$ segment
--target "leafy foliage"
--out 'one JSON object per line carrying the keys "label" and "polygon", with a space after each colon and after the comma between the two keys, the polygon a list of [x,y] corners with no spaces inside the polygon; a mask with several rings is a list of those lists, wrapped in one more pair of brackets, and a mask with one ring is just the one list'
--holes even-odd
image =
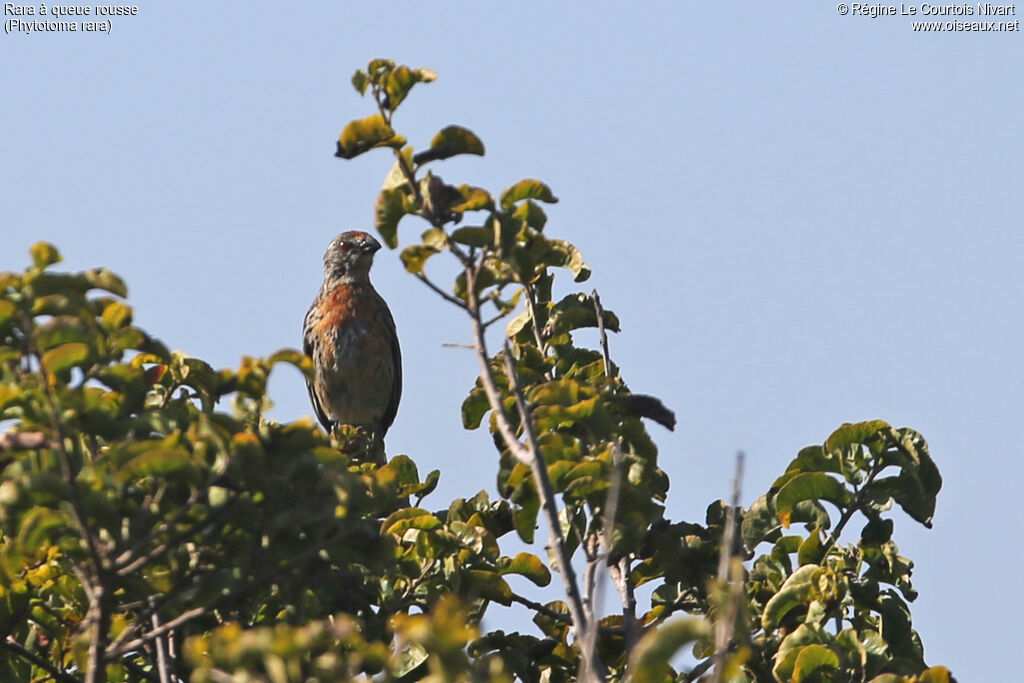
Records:
{"label": "leafy foliage", "polygon": [[[379,467],[355,430],[331,441],[307,419],[283,425],[265,419],[267,375],[282,363],[309,374],[310,359],[289,348],[225,371],[169,349],[133,324],[125,284],[110,271],[58,272],[59,251],[45,242],[31,248],[32,264],[21,273],[0,273],[0,657],[2,680],[115,681],[382,681],[553,681],[627,679],[638,681],[953,681],[947,669],[928,666],[910,617],[912,563],[893,542],[894,508],[930,527],[942,479],[920,434],[878,420],[841,426],[820,445],[804,448],[766,493],[745,510],[715,500],[701,523],[672,521],[664,515],[669,483],[644,420],[672,429],[676,416],[654,396],[631,391],[610,355],[606,335],[621,330],[620,317],[604,308],[596,291],[557,293],[556,276],[583,283],[591,273],[577,247],[550,234],[545,206],[558,202],[553,190],[539,179],[522,179],[496,194],[468,183],[448,184],[427,165],[462,154],[483,155],[483,142],[464,126],[446,126],[418,154],[393,127],[393,116],[415,85],[436,79],[434,72],[375,59],[351,79],[357,91],[374,99],[376,112],[343,127],[336,154],[347,160],[376,149],[390,149],[396,159],[375,204],[375,227],[412,275],[467,315],[481,373],[461,407],[466,428],[489,427],[497,449],[497,501],[482,492],[437,508],[426,503],[441,473],[421,477],[412,458],[398,454]],[[534,623],[537,635],[484,630],[481,621],[489,609],[521,609]],[[535,544],[539,527],[549,534],[546,557],[502,554],[501,539],[509,534]],[[512,574],[542,587],[559,581],[565,599],[540,604],[513,590]],[[606,572],[619,594],[622,609],[611,615],[595,613],[595,591]],[[578,332],[597,329],[600,348],[582,346]],[[502,349],[492,354],[486,348],[503,320]],[[423,221],[419,238],[408,240],[406,222]],[[635,588],[651,587],[651,601],[640,605]],[[449,288],[436,284],[432,274],[446,267]],[[861,526],[859,539],[841,537],[851,522]]]}

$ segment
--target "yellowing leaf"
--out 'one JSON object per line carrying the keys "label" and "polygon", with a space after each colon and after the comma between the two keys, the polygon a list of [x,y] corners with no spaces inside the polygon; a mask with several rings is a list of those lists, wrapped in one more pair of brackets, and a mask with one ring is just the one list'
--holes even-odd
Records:
{"label": "yellowing leaf", "polygon": [[541,561],[538,557],[529,553],[522,552],[506,564],[500,567],[502,574],[516,574],[524,576],[535,584],[541,587],[547,586],[551,580],[551,575],[549,570]]}
{"label": "yellowing leaf", "polygon": [[401,259],[406,270],[414,275],[422,272],[426,262],[429,258],[439,252],[436,248],[422,244],[417,245],[411,245],[403,250],[401,254]]}
{"label": "yellowing leaf", "polygon": [[30,252],[35,266],[41,269],[61,261],[62,257],[56,247],[48,242],[42,241],[34,244],[30,247]]}
{"label": "yellowing leaf", "polygon": [[10,320],[11,320],[15,314],[17,309],[14,303],[6,300],[0,300],[0,328]]}
{"label": "yellowing leaf", "polygon": [[345,126],[339,138],[335,156],[347,159],[351,159],[371,149],[382,146],[399,147],[405,145],[405,139],[401,136],[397,135],[379,112],[364,119],[352,121]]}

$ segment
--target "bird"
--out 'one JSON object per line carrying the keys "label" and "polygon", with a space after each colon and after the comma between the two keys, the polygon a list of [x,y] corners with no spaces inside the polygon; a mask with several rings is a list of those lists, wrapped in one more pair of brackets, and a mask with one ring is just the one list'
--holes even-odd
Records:
{"label": "bird", "polygon": [[340,234],[331,241],[324,255],[324,281],[305,317],[303,327],[303,351],[313,360],[313,376],[307,383],[308,393],[318,419],[330,435],[342,424],[371,430],[373,437],[381,443],[396,416],[402,392],[401,352],[394,319],[387,304],[370,282],[369,273],[375,254],[382,245],[366,232],[352,230]]}

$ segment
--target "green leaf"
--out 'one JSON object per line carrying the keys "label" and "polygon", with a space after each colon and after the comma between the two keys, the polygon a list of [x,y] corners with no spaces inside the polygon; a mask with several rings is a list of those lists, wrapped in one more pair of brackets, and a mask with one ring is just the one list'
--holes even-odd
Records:
{"label": "green leaf", "polygon": [[552,251],[557,255],[557,259],[554,265],[567,268],[573,273],[575,282],[582,282],[590,278],[591,270],[583,260],[581,252],[574,246],[567,241],[556,239],[552,239],[548,241]]}
{"label": "green leaf", "polygon": [[768,504],[767,495],[762,495],[752,503],[750,507],[743,516],[741,527],[741,534],[745,547],[751,551],[762,542],[769,539],[769,535],[778,530],[781,525],[776,515]]}
{"label": "green leaf", "polygon": [[268,363],[272,366],[282,362],[291,365],[299,370],[310,381],[313,377],[313,364],[311,358],[297,349],[285,348],[277,351],[268,358]]}
{"label": "green leaf", "polygon": [[76,342],[87,344],[94,341],[97,335],[83,320],[70,316],[57,316],[36,327],[33,333],[33,338],[38,349],[44,351],[51,349],[65,343]]}
{"label": "green leaf", "polygon": [[30,247],[30,253],[35,267],[41,269],[59,262],[63,259],[54,245],[48,242],[41,241],[34,244]]}
{"label": "green leaf", "polygon": [[820,561],[821,548],[822,546],[820,532],[816,528],[811,531],[809,536],[800,544],[798,551],[798,561],[800,565],[814,564]]}
{"label": "green leaf", "polygon": [[525,179],[504,190],[500,197],[500,203],[503,209],[509,210],[519,201],[526,199],[535,199],[548,203],[556,203],[558,200],[547,185],[537,179]]}
{"label": "green leaf", "polygon": [[400,220],[409,213],[409,208],[406,190],[402,188],[383,189],[378,196],[374,206],[375,218],[375,227],[385,243],[392,249],[398,247],[397,228]]}
{"label": "green leaf", "polygon": [[707,638],[709,634],[709,628],[705,620],[695,617],[686,617],[668,622],[659,628],[649,631],[640,639],[630,657],[631,663],[629,668],[632,672],[632,683],[661,683],[671,678],[670,660],[688,643]]}
{"label": "green leaf", "polygon": [[824,445],[825,450],[829,452],[835,452],[847,446],[861,444],[868,445],[876,441],[880,431],[891,429],[889,424],[881,420],[874,420],[858,423],[845,423],[836,430],[829,436]]}
{"label": "green leaf", "polygon": [[523,221],[530,227],[541,232],[546,225],[547,219],[546,214],[540,206],[534,201],[527,199],[514,210],[513,216]]}
{"label": "green leaf", "polygon": [[386,105],[389,110],[394,111],[405,98],[416,83],[436,81],[436,73],[432,70],[423,68],[419,69],[411,69],[407,66],[401,65],[392,70],[388,76],[385,86],[385,90],[388,96]]}
{"label": "green leaf", "polygon": [[412,643],[407,649],[395,656],[395,661],[390,667],[392,673],[395,679],[400,681],[405,679],[404,677],[414,672],[429,659],[430,655],[428,651],[421,645],[417,643]]}
{"label": "green leaf", "polygon": [[[575,293],[568,295],[552,306],[544,331],[546,335],[557,335],[583,328],[594,328],[598,327],[597,313],[593,297],[583,293]],[[618,318],[612,311],[602,308],[603,312],[602,321],[606,331],[615,332],[620,332],[620,322]]]}
{"label": "green leaf", "polygon": [[773,501],[776,513],[781,523],[788,528],[791,522],[793,508],[797,503],[808,500],[825,500],[831,502],[842,510],[850,501],[850,493],[841,482],[827,474],[818,472],[798,474],[782,485],[775,495]]}
{"label": "green leaf", "polygon": [[130,460],[115,473],[115,478],[119,483],[124,484],[135,479],[150,476],[163,476],[181,472],[191,467],[192,463],[192,455],[186,450],[180,447],[174,448],[157,447],[145,451]]}
{"label": "green leaf", "polygon": [[432,530],[443,525],[436,516],[421,508],[413,507],[399,510],[392,514],[383,522],[381,528],[382,532],[401,536],[408,529]]}
{"label": "green leaf", "polygon": [[74,342],[59,345],[43,354],[41,360],[43,368],[51,374],[58,374],[74,367],[86,364],[90,360],[91,352],[87,344],[79,342]]}
{"label": "green leaf", "polygon": [[401,252],[401,259],[405,268],[409,273],[418,274],[422,272],[426,262],[429,258],[439,252],[437,248],[422,244],[408,246]]}
{"label": "green leaf", "polygon": [[506,563],[499,562],[499,569],[502,574],[516,574],[524,576],[538,586],[543,587],[548,585],[551,580],[550,570],[534,555],[522,551]]}
{"label": "green leaf", "polygon": [[535,534],[537,517],[540,507],[539,500],[535,494],[531,497],[520,501],[520,507],[515,510],[513,514],[513,522],[516,530],[521,539],[526,543],[532,543]]}
{"label": "green leaf", "polygon": [[488,600],[507,606],[512,605],[512,592],[507,582],[499,575],[491,571],[470,569],[465,572],[463,576],[468,592]]}
{"label": "green leaf", "polygon": [[480,387],[474,387],[463,403],[461,408],[461,412],[463,424],[466,429],[477,429],[480,425],[483,417],[490,409],[490,404],[485,391]]}
{"label": "green leaf", "polygon": [[388,461],[386,466],[396,472],[397,476],[397,481],[400,486],[414,485],[419,483],[419,479],[418,470],[414,461],[406,455],[396,455]]}
{"label": "green leaf", "polygon": [[493,246],[494,240],[494,231],[489,228],[478,226],[467,226],[456,229],[451,236],[452,241],[469,246],[472,246],[480,248]]}
{"label": "green leaf", "polygon": [[96,288],[104,290],[123,298],[127,297],[128,293],[127,287],[123,280],[117,275],[106,268],[96,268],[84,271],[83,276],[92,288]]}
{"label": "green leaf", "polygon": [[47,543],[56,541],[58,534],[56,533],[66,525],[65,517],[55,510],[42,507],[34,507],[25,514],[18,529],[18,545],[23,552],[28,553],[38,552]]}
{"label": "green leaf", "polygon": [[432,470],[427,476],[426,480],[421,483],[413,483],[402,486],[399,491],[399,496],[417,496],[420,500],[435,490],[440,478],[440,470]]}
{"label": "green leaf", "polygon": [[363,95],[365,94],[369,81],[369,77],[367,73],[361,69],[357,69],[352,77],[351,82],[356,91]]}
{"label": "green leaf", "polygon": [[467,154],[483,156],[485,152],[483,143],[472,131],[457,125],[449,125],[434,136],[428,149],[415,155],[413,159],[416,164],[423,164],[435,160],[443,160],[461,154]]}
{"label": "green leaf", "polygon": [[925,490],[919,478],[912,471],[904,470],[899,476],[879,478],[863,489],[863,495],[877,503],[889,499],[894,500],[912,518],[927,528],[931,528],[936,505],[936,497]]}
{"label": "green leaf", "polygon": [[464,213],[468,211],[494,211],[494,201],[490,194],[485,190],[481,188],[463,184],[457,187],[463,198],[462,202],[454,204],[450,207],[450,211],[457,213]]}
{"label": "green leaf", "polygon": [[796,659],[791,680],[794,683],[801,683],[807,679],[816,672],[820,673],[822,669],[839,669],[839,658],[830,648],[820,644],[811,644],[800,649]]}
{"label": "green leaf", "polygon": [[384,146],[398,148],[405,145],[405,139],[401,136],[396,134],[381,114],[377,113],[360,120],[355,120],[346,125],[339,138],[335,156],[346,159],[351,159],[371,149]]}
{"label": "green leaf", "polygon": [[804,565],[791,574],[786,580],[775,595],[766,604],[761,618],[762,627],[766,630],[772,630],[776,628],[784,617],[793,609],[810,601],[814,587],[814,579],[825,570],[817,565]]}

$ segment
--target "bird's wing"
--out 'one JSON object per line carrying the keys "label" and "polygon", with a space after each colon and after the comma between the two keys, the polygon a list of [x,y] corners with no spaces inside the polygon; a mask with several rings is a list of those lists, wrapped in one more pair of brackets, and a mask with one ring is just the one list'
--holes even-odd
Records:
{"label": "bird's wing", "polygon": [[[307,313],[304,321],[303,332],[303,352],[314,360],[314,372],[317,365],[317,336],[314,331],[318,316],[314,313],[315,305]],[[314,382],[307,380],[307,389],[311,403],[318,419],[325,429],[330,433],[334,426],[333,421],[329,419],[322,407],[315,389]]]}
{"label": "bird's wing", "polygon": [[384,413],[381,419],[381,431],[383,436],[392,424],[396,416],[402,393],[402,366],[400,346],[393,318],[385,303],[383,309],[389,323],[388,327],[391,331],[389,342],[393,369],[393,380],[391,394]]}

